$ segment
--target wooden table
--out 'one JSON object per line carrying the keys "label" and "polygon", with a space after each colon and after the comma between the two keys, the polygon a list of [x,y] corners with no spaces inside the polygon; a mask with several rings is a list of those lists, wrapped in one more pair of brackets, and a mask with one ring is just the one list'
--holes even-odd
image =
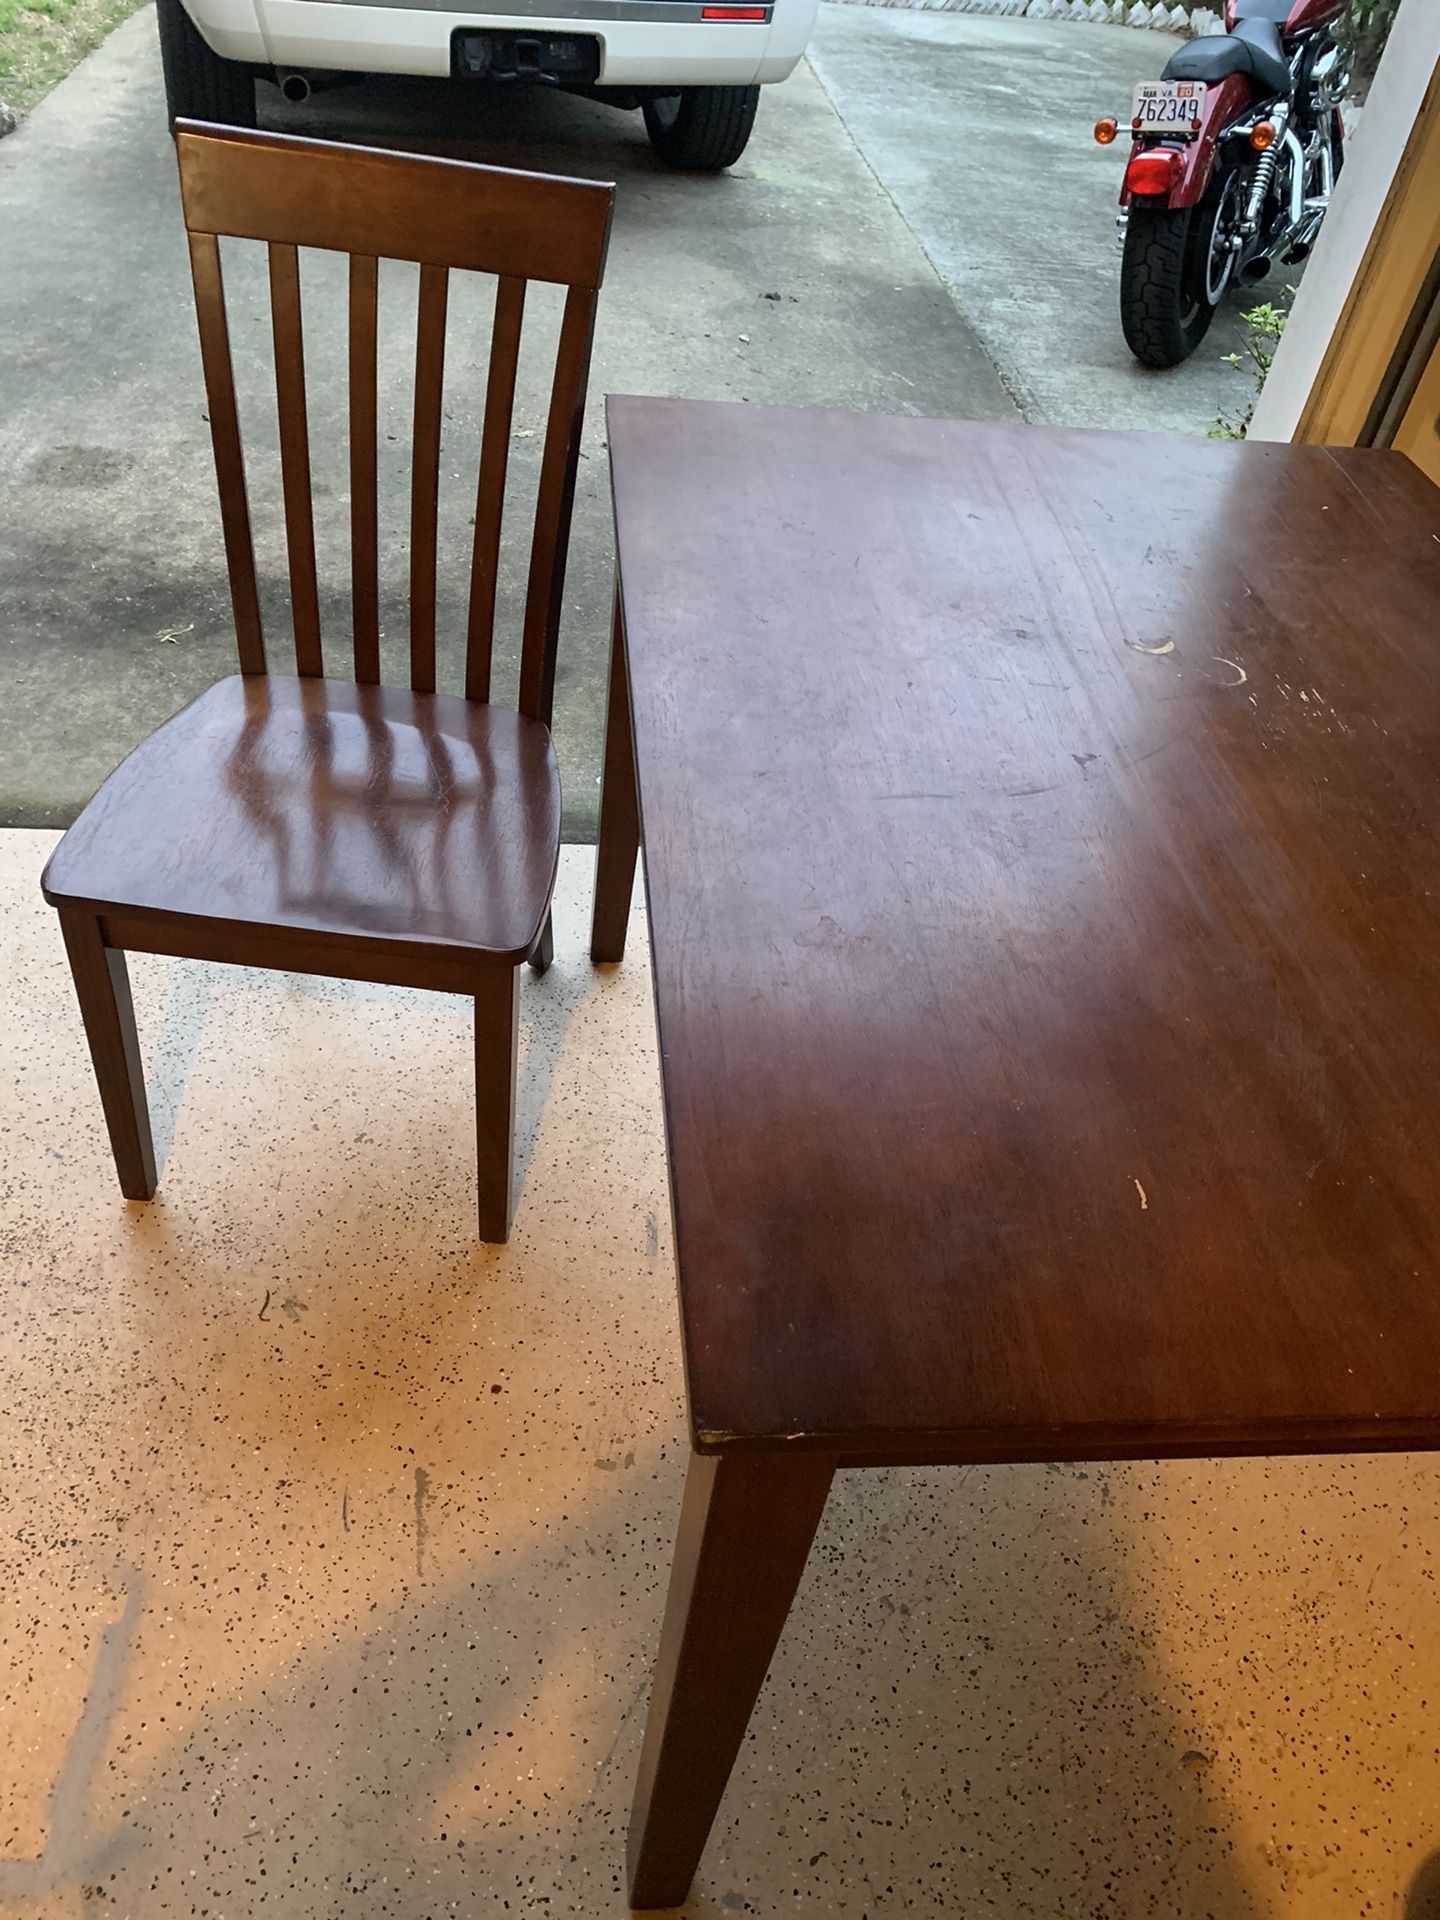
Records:
{"label": "wooden table", "polygon": [[609,404],[620,570],[593,945],[596,960],[620,958],[642,821],[693,1451],[630,1835],[633,1904],[678,1903],[687,1891],[838,1467],[1430,1448],[1440,1436],[1440,495],[1402,456],[621,398]]}

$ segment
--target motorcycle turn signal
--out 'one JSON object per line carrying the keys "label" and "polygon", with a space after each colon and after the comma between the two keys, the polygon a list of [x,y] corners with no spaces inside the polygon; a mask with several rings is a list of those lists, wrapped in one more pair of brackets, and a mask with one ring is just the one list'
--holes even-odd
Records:
{"label": "motorcycle turn signal", "polygon": [[1096,122],[1093,131],[1095,141],[1103,146],[1113,143],[1118,136],[1118,121],[1112,117],[1103,117]]}

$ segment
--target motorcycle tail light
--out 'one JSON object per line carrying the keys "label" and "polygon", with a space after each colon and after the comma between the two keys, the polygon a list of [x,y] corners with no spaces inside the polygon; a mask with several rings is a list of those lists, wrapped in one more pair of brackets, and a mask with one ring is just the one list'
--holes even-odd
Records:
{"label": "motorcycle tail light", "polygon": [[1149,194],[1167,194],[1183,172],[1184,161],[1175,149],[1162,147],[1148,150],[1132,157],[1127,167],[1125,183],[1130,193]]}
{"label": "motorcycle tail light", "polygon": [[1250,143],[1257,152],[1265,152],[1273,145],[1276,138],[1276,129],[1273,122],[1263,121],[1256,124],[1251,130],[1249,137]]}
{"label": "motorcycle tail light", "polygon": [[1094,140],[1103,146],[1111,144],[1116,140],[1118,132],[1118,121],[1112,117],[1105,117],[1096,122],[1094,128]]}

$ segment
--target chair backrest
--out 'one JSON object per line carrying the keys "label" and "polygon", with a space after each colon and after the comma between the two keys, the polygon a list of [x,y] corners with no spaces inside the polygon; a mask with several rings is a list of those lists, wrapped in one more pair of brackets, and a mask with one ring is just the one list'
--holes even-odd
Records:
{"label": "chair backrest", "polygon": [[323,675],[303,347],[298,248],[349,254],[349,431],[354,677],[364,684],[380,679],[377,450],[377,320],[379,259],[396,259],[420,265],[412,454],[409,572],[411,687],[433,693],[436,683],[436,582],[440,444],[448,279],[452,268],[496,275],[497,287],[477,492],[466,651],[465,695],[488,700],[502,515],[526,283],[538,279],[567,287],[543,449],[523,625],[519,707],[548,724],[596,302],[608,245],[613,186],[182,121],[176,139],[241,671],[263,674],[266,662],[219,250],[220,237],[267,242],[286,539],[297,673]]}

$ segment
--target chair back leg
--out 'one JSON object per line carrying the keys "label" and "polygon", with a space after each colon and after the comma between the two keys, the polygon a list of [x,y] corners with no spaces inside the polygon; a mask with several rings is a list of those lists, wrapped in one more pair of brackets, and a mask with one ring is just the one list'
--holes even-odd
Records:
{"label": "chair back leg", "polygon": [[121,1190],[129,1200],[151,1200],[157,1187],[157,1172],[131,995],[124,953],[103,943],[99,919],[89,912],[61,909],[61,927],[103,1107]]}
{"label": "chair back leg", "polygon": [[529,956],[529,964],[537,975],[543,975],[552,963],[554,955],[553,911],[547,911],[544,923],[535,945]]}
{"label": "chair back leg", "polygon": [[513,1177],[520,968],[504,964],[486,971],[475,997],[475,1052],[479,1236],[483,1241],[502,1245],[509,1237],[513,1206]]}

